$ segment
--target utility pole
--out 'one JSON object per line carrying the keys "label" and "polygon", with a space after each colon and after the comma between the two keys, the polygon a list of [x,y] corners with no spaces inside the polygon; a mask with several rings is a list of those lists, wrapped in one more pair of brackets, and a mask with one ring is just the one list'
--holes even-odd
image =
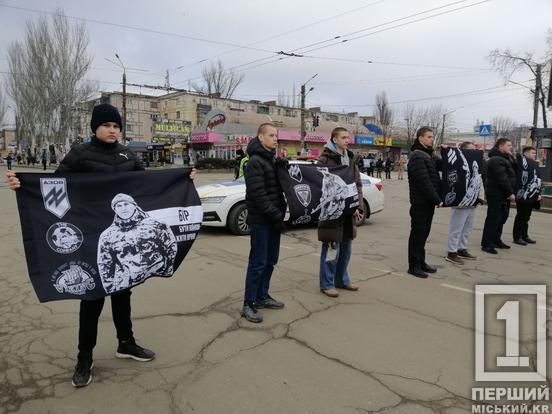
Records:
{"label": "utility pole", "polygon": [[306,142],[305,140],[306,136],[305,113],[306,86],[301,84],[301,89],[300,96],[301,94],[300,102],[300,106],[301,110],[300,115],[300,131],[301,153],[306,152]]}
{"label": "utility pole", "polygon": [[538,123],[539,98],[540,93],[541,81],[540,83],[541,77],[541,65],[537,63],[536,68],[536,75],[534,95],[533,110],[533,128],[531,134],[531,141],[534,141],[535,134]]}
{"label": "utility pole", "polygon": [[552,61],[551,64],[551,68],[550,75],[548,92],[548,96],[547,105],[549,108],[552,107]]}
{"label": "utility pole", "polygon": [[443,118],[441,132],[440,141],[439,145],[444,144],[445,125],[446,121],[446,116],[456,111],[457,110],[453,110],[443,114]]}
{"label": "utility pole", "polygon": [[[306,155],[307,149],[307,145],[305,140],[306,136],[305,114],[306,110],[305,105],[306,105],[305,101],[307,93],[306,86],[311,80],[315,78],[319,74],[314,74],[311,78],[301,85],[300,94],[300,108],[301,112],[300,114],[301,118],[300,133],[300,139],[301,153]],[[312,91],[315,88],[311,87],[308,92]]]}
{"label": "utility pole", "polygon": [[126,132],[127,128],[127,124],[126,101],[126,68],[123,63],[118,54],[114,54],[120,63],[123,69],[123,83],[122,102],[122,106],[123,114],[122,118],[123,126],[122,135],[123,145],[127,144]]}

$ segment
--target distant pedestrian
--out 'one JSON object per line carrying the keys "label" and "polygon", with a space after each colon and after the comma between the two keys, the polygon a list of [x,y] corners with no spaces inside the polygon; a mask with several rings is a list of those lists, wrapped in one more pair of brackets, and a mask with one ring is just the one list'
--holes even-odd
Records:
{"label": "distant pedestrian", "polygon": [[244,174],[245,166],[247,163],[249,159],[245,153],[242,149],[238,149],[236,152],[237,158],[236,157],[235,174],[235,179],[237,179],[243,176]]}
{"label": "distant pedestrian", "polygon": [[496,248],[503,249],[511,249],[501,240],[503,227],[509,216],[510,202],[515,201],[514,190],[517,180],[515,167],[515,163],[512,157],[512,143],[509,139],[503,138],[499,138],[496,143],[489,153],[489,159],[487,163],[485,182],[485,190],[488,208],[481,242],[482,250],[487,253],[494,254],[498,253]]}
{"label": "distant pedestrian", "polygon": [[6,159],[7,167],[8,170],[11,170],[12,168],[12,164],[14,159],[10,153],[5,159]]}
{"label": "distant pedestrian", "polygon": [[[540,188],[537,190],[539,194],[536,201],[532,200],[522,199],[519,197],[516,198],[516,208],[517,212],[515,217],[513,229],[513,237],[514,243],[524,246],[528,244],[534,244],[537,242],[528,236],[528,227],[531,214],[533,209],[538,209],[542,197],[540,194]],[[536,160],[536,152],[534,148],[530,147],[525,147],[523,150],[523,156],[528,159],[534,161]],[[522,167],[518,165],[518,169]],[[538,175],[538,170],[535,171]]]}
{"label": "distant pedestrian", "polygon": [[[318,227],[318,238],[322,243],[319,279],[321,292],[330,297],[339,297],[337,288],[353,291],[357,291],[359,286],[351,282],[348,272],[348,266],[351,255],[352,240],[356,237],[356,229],[355,218],[363,213],[358,208],[352,216],[342,216],[336,219],[320,219]],[[352,169],[360,200],[362,200],[362,185],[359,168],[354,155],[348,148],[348,132],[345,128],[337,127],[332,131],[330,140],[326,144],[318,165],[329,166],[345,165]]]}
{"label": "distant pedestrian", "polygon": [[405,158],[401,156],[398,163],[398,179],[400,180],[404,180],[404,172],[406,164]]}
{"label": "distant pedestrian", "polygon": [[277,129],[272,123],[260,124],[257,137],[250,141],[247,147],[247,152],[250,158],[245,169],[246,201],[248,213],[247,221],[250,226],[250,249],[249,260],[246,275],[244,301],[241,316],[252,323],[260,323],[263,319],[258,309],[262,308],[271,309],[280,309],[284,307],[284,303],[278,301],[270,296],[269,291],[272,274],[279,257],[281,231],[284,226],[284,218],[286,210],[286,204],[283,192],[276,174],[276,163]]}
{"label": "distant pedestrian", "polygon": [[[477,258],[468,252],[468,239],[473,229],[476,206],[483,201],[479,198],[474,206],[452,207],[448,231],[448,250],[446,260],[452,263],[460,265],[464,264],[463,260],[474,260]],[[465,142],[460,145],[460,149],[475,149],[475,145],[470,142]]]}
{"label": "distant pedestrian", "polygon": [[390,157],[388,156],[386,160],[384,165],[385,173],[385,178],[387,179],[391,179],[391,172],[393,168],[393,163]]}
{"label": "distant pedestrian", "polygon": [[46,152],[43,152],[41,159],[41,163],[43,167],[43,170],[46,170],[47,168],[47,157]]}
{"label": "distant pedestrian", "polygon": [[381,157],[377,160],[376,165],[376,177],[378,178],[382,178],[381,174],[383,170],[384,166],[384,163]]}
{"label": "distant pedestrian", "polygon": [[411,149],[412,153],[409,163],[408,172],[410,204],[411,229],[408,246],[409,274],[421,278],[427,278],[429,273],[435,273],[438,269],[426,263],[425,244],[430,233],[435,207],[442,207],[443,204],[439,195],[441,182],[438,170],[438,161],[433,154],[433,146],[434,134],[432,129],[428,127],[421,127],[417,132],[417,137]]}

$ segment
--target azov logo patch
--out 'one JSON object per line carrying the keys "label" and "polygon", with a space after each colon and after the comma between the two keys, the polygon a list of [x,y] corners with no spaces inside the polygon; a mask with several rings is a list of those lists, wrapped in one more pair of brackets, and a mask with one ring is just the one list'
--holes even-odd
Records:
{"label": "azov logo patch", "polygon": [[69,202],[65,178],[41,178],[40,180],[42,197],[43,195],[44,205],[47,210],[61,219],[71,207]]}

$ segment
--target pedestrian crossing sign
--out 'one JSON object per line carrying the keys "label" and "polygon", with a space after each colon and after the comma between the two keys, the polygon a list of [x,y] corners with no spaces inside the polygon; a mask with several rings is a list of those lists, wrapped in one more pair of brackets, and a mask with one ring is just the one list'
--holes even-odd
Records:
{"label": "pedestrian crossing sign", "polygon": [[482,137],[491,136],[491,125],[489,124],[483,124],[479,126],[479,136],[484,136]]}

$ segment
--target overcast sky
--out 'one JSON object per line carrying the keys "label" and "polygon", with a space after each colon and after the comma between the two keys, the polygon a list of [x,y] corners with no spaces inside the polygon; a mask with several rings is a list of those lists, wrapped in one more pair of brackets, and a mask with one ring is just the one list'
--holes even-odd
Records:
{"label": "overcast sky", "polygon": [[[246,78],[234,97],[246,99],[275,100],[280,89],[289,93],[315,74],[319,75],[311,83],[314,89],[307,97],[307,106],[321,106],[326,110],[372,114],[375,94],[385,90],[401,121],[401,102],[411,100],[420,105],[443,104],[452,114],[456,128],[470,131],[477,119],[488,121],[495,115],[508,115],[519,123],[530,124],[532,120],[532,105],[528,90],[516,85],[505,86],[502,76],[491,69],[486,57],[492,48],[509,48],[515,51],[534,51],[539,58],[546,53],[546,32],[552,25],[552,0],[493,0],[438,16],[429,16],[477,3],[481,0],[456,1],[452,0],[271,0],[245,1],[134,0],[104,1],[0,0],[0,4],[52,12],[58,6],[69,16],[147,29],[142,31],[87,21],[90,38],[89,50],[94,59],[89,78],[101,81],[101,90],[120,90],[120,71],[106,60],[118,53],[127,67],[141,68],[148,72],[128,72],[128,82],[164,85],[164,72],[169,69],[172,86],[187,88],[189,79],[197,81],[204,59],[221,60],[225,66],[243,70]],[[25,21],[39,16],[36,12],[0,7],[0,70],[7,71],[6,49],[11,42],[22,39]],[[512,78],[521,83],[533,79],[530,71],[521,71]],[[301,53],[308,57],[293,57],[277,60],[277,51]],[[323,41],[363,30],[355,35],[344,36],[345,43]],[[402,18],[442,6],[446,7],[406,19]],[[430,18],[410,24],[403,24],[424,17]],[[209,40],[213,42],[188,39],[184,36]],[[151,31],[160,31],[183,36],[155,33]],[[381,63],[350,62],[346,59]],[[251,45],[249,49],[235,47]]]}

